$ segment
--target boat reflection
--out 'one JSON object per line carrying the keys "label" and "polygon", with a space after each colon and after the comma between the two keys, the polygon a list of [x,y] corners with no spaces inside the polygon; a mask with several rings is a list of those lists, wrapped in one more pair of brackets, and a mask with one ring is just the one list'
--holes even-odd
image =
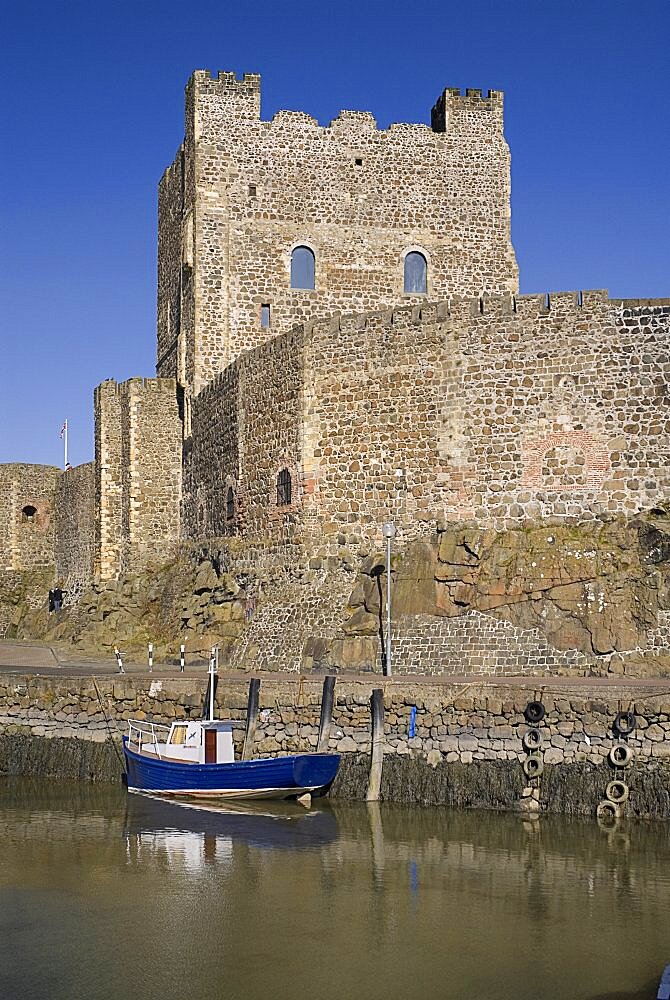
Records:
{"label": "boat reflection", "polygon": [[300,806],[289,802],[208,804],[181,802],[131,792],[128,796],[124,833],[130,855],[137,855],[145,847],[162,850],[171,858],[178,859],[189,869],[199,867],[203,861],[221,860],[231,855],[234,843],[265,850],[285,850],[290,851],[319,848],[337,841],[339,829],[335,814],[329,808],[317,808],[307,812]]}

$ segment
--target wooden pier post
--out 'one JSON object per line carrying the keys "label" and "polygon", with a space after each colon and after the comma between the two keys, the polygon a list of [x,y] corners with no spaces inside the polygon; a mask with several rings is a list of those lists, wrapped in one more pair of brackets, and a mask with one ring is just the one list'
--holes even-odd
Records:
{"label": "wooden pier post", "polygon": [[379,801],[382,775],[384,732],[384,690],[379,688],[372,691],[370,702],[371,718],[371,738],[372,742],[370,771],[366,798],[368,802]]}
{"label": "wooden pier post", "polygon": [[371,836],[373,869],[373,880],[376,887],[382,887],[384,879],[385,856],[384,841],[384,834],[379,802],[377,801],[369,801],[366,805]]}
{"label": "wooden pier post", "polygon": [[248,700],[246,721],[245,736],[241,760],[248,760],[251,758],[257,725],[259,705],[259,695],[261,682],[260,678],[251,678],[249,684]]}
{"label": "wooden pier post", "polygon": [[328,753],[334,702],[334,691],[336,682],[336,678],[333,674],[324,678],[322,690],[322,696],[320,717],[317,748],[318,753]]}

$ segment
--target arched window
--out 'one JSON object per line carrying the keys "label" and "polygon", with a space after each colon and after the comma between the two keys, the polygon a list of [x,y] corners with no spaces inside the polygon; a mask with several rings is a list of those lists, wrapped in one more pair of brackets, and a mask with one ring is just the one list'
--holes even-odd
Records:
{"label": "arched window", "polygon": [[290,280],[291,288],[313,290],[315,287],[315,256],[311,249],[305,246],[298,246],[292,251],[291,260],[291,278]]}
{"label": "arched window", "polygon": [[411,251],[406,254],[404,262],[404,292],[412,294],[423,294],[427,293],[427,261],[423,254],[417,251]]}
{"label": "arched window", "polygon": [[291,504],[292,498],[292,489],[291,476],[289,470],[285,468],[279,472],[277,479],[277,506],[286,506]]}
{"label": "arched window", "polygon": [[233,487],[229,485],[226,495],[226,519],[229,521],[234,520],[235,516],[235,495]]}
{"label": "arched window", "polygon": [[33,521],[37,513],[37,508],[29,504],[22,507],[21,518],[23,522]]}

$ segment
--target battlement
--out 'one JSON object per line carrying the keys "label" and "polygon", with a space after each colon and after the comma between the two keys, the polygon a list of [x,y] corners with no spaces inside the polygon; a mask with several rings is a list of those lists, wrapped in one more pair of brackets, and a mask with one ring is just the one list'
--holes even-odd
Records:
{"label": "battlement", "polygon": [[219,111],[230,117],[245,119],[260,119],[261,81],[260,74],[245,73],[240,80],[234,72],[220,70],[215,77],[209,70],[195,70],[186,86],[187,132],[188,126],[189,107],[196,107],[199,99],[215,97]]}
{"label": "battlement", "polygon": [[666,315],[670,310],[670,299],[623,300],[610,298],[606,289],[520,295],[510,293],[490,294],[473,297],[452,297],[448,300],[395,308],[391,310],[374,310],[362,313],[335,314],[327,318],[293,326],[290,330],[249,353],[258,358],[274,344],[285,344],[288,338],[300,337],[304,331],[307,338],[314,332],[333,334],[356,331],[363,332],[369,328],[380,329],[402,328],[452,320],[470,323],[476,318],[534,320],[550,319],[563,320],[573,316],[577,318],[609,311],[614,313],[623,309],[632,314],[651,313]]}
{"label": "battlement", "polygon": [[210,81],[215,84],[219,85],[219,90],[243,94],[251,91],[256,91],[260,92],[260,74],[247,73],[243,74],[241,78],[233,71],[220,71],[215,75],[209,70],[195,70],[192,75],[192,79],[194,78],[203,81]]}
{"label": "battlement", "polygon": [[174,395],[176,391],[176,381],[171,378],[163,378],[133,377],[122,382],[111,379],[106,380],[99,384],[95,390],[95,394],[124,396],[132,391],[136,392],[165,393]]}
{"label": "battlement", "polygon": [[60,467],[41,463],[35,463],[16,462],[12,463],[0,463],[0,479],[10,479],[15,476],[33,475],[57,475],[62,474],[63,470]]}
{"label": "battlement", "polygon": [[332,119],[327,126],[321,126],[317,119],[305,112],[290,110],[281,110],[276,113],[269,122],[263,122],[266,128],[308,129],[317,130],[323,133],[330,132],[339,138],[364,137],[373,133],[403,142],[408,139],[419,140],[434,136],[433,130],[427,125],[420,123],[390,123],[387,129],[380,129],[372,112],[349,110],[341,110],[336,118]]}
{"label": "battlement", "polygon": [[281,126],[298,127],[304,126],[312,128],[318,128],[319,124],[318,120],[312,116],[304,112],[292,110],[280,110],[275,114],[271,120],[271,124],[276,124]]}
{"label": "battlement", "polygon": [[[500,91],[489,89],[484,97],[481,89],[469,88],[462,93],[458,88],[445,88],[431,111],[431,127],[418,123],[390,123],[388,129],[379,129],[372,112],[344,109],[324,127],[339,132],[396,132],[410,130],[419,130],[424,133],[447,132],[450,120],[455,120],[460,112],[479,111],[492,113],[496,119],[502,121],[504,94]],[[187,118],[190,108],[197,108],[198,99],[216,97],[218,110],[228,117],[244,119],[260,119],[261,78],[259,74],[246,73],[240,78],[232,71],[219,71],[216,75],[209,70],[195,70],[186,85]],[[294,110],[279,110],[268,123],[282,127],[321,128],[317,119],[307,113]]]}
{"label": "battlement", "polygon": [[633,313],[652,313],[665,314],[670,311],[670,298],[645,298],[641,299],[619,299],[611,300],[612,305],[620,310]]}
{"label": "battlement", "polygon": [[446,88],[438,98],[431,111],[431,126],[434,132],[446,132],[455,119],[464,112],[485,112],[491,114],[502,128],[502,122],[504,106],[504,92],[496,90],[487,90],[487,96],[483,97],[481,89],[467,88],[463,94],[459,88]]}

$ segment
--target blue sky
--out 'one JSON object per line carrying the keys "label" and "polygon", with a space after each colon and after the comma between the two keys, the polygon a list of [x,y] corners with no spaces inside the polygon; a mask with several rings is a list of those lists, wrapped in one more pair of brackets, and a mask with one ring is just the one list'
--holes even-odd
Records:
{"label": "blue sky", "polygon": [[284,108],[305,110],[326,124],[342,108],[371,110],[382,127],[393,121],[428,121],[433,100],[445,86],[492,88],[506,91],[506,133],[512,149],[513,237],[520,266],[522,292],[604,287],[618,297],[670,296],[670,58],[670,4],[665,0],[559,0],[480,0],[476,3],[360,0],[233,3],[196,1],[28,2],[4,6],[1,52],[5,150],[0,162],[2,217],[0,225],[0,329],[3,391],[0,395],[0,461],[63,462],[58,432],[65,416],[70,420],[71,461],[76,464],[93,457],[92,388],[104,379],[154,374],[156,185],[183,135],[183,86],[194,67],[262,73],[262,117]]}

